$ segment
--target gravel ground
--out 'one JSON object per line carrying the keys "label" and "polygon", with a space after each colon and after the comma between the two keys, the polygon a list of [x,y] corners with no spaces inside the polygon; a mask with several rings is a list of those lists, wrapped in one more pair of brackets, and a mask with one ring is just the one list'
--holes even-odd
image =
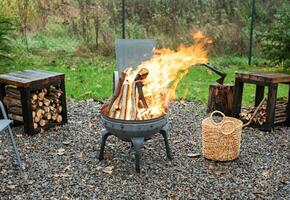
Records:
{"label": "gravel ground", "polygon": [[237,160],[230,162],[218,162],[210,161],[200,156],[196,157],[188,157],[190,153],[201,153],[201,120],[206,117],[204,105],[196,102],[175,103],[171,108],[170,121],[171,125],[170,140],[169,140],[174,158],[171,162],[166,159],[164,144],[160,135],[156,135],[152,140],[147,141],[142,152],[141,174],[136,174],[134,170],[134,155],[129,144],[112,137],[108,139],[106,147],[106,159],[100,163],[97,158],[99,150],[101,125],[99,120],[101,103],[88,100],[79,102],[73,101],[68,102],[69,118],[69,123],[56,130],[51,130],[43,134],[39,134],[31,137],[24,134],[22,126],[14,128],[17,138],[17,144],[27,168],[23,174],[18,170],[7,136],[1,137],[0,160],[0,199],[7,199],[133,199],[260,199],[290,199],[290,193],[290,154],[290,128],[278,127],[271,134],[250,128],[244,130],[242,136],[241,155]]}

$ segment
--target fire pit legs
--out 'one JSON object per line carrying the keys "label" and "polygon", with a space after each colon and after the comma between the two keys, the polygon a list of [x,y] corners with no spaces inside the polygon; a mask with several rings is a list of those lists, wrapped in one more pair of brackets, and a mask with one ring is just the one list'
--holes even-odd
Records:
{"label": "fire pit legs", "polygon": [[171,153],[168,140],[168,134],[169,126],[167,125],[163,127],[160,131],[160,132],[162,135],[164,139],[166,150],[167,157],[170,161],[171,160],[173,159]]}
{"label": "fire pit legs", "polygon": [[107,139],[110,135],[113,135],[110,133],[105,129],[103,129],[102,132],[101,146],[100,149],[99,159],[101,162],[104,158],[103,156],[105,148],[105,144]]}
{"label": "fire pit legs", "polygon": [[104,159],[104,155],[105,145],[107,139],[111,134],[123,141],[131,143],[131,147],[134,147],[135,153],[135,166],[136,172],[140,173],[141,150],[145,141],[151,139],[155,134],[160,133],[163,137],[166,149],[167,158],[172,161],[172,157],[169,145],[168,139],[168,135],[169,127],[166,115],[160,117],[155,119],[143,120],[127,120],[113,119],[108,117],[102,113],[101,117],[101,121],[105,127],[102,131],[102,136],[99,157],[100,161]]}
{"label": "fire pit legs", "polygon": [[134,137],[136,138],[132,138],[131,140],[133,144],[135,151],[135,166],[136,172],[140,173],[140,167],[141,153],[141,149],[144,143],[144,138],[142,137]]}

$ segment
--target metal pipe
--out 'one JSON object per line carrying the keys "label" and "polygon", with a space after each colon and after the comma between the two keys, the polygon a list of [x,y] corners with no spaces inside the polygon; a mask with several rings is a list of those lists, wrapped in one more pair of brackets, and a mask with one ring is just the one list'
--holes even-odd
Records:
{"label": "metal pipe", "polygon": [[253,41],[253,31],[254,27],[255,13],[255,0],[252,0],[252,14],[251,18],[250,31],[250,35],[249,48],[248,63],[250,66],[252,61],[252,57]]}
{"label": "metal pipe", "polygon": [[122,38],[125,39],[125,0],[122,0]]}

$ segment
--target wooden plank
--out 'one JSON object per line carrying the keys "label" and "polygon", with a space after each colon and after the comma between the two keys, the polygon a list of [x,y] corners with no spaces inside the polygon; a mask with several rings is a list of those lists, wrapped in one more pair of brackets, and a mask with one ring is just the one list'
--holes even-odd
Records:
{"label": "wooden plank", "polygon": [[0,76],[0,82],[2,83],[9,84],[13,85],[20,86],[27,84],[29,81],[29,80],[13,76],[12,76],[8,74],[3,74],[1,75]]}
{"label": "wooden plank", "polygon": [[23,71],[13,72],[19,74],[19,76],[30,77],[28,78],[32,80],[32,81],[45,79],[50,78],[56,76],[64,75],[61,73],[51,72],[47,71],[33,70],[25,70]]}
{"label": "wooden plank", "polygon": [[22,106],[22,113],[24,113],[23,117],[24,123],[24,128],[26,133],[30,135],[32,135],[34,132],[33,124],[32,113],[31,103],[30,96],[30,90],[29,88],[21,87],[20,88]]}
{"label": "wooden plank", "polygon": [[241,79],[248,80],[256,81],[261,82],[281,83],[290,82],[290,75],[281,73],[274,73],[256,72],[246,72],[248,73],[242,72],[237,72],[236,75],[236,77]]}
{"label": "wooden plank", "polygon": [[234,94],[233,107],[232,116],[238,118],[239,116],[239,114],[241,110],[242,102],[243,91],[244,83],[239,79],[237,77],[235,81]]}
{"label": "wooden plank", "polygon": [[42,75],[30,72],[29,72],[27,70],[23,71],[13,72],[14,74],[18,74],[20,76],[29,77],[29,79],[33,80],[42,79]]}
{"label": "wooden plank", "polygon": [[274,126],[275,110],[276,101],[277,95],[278,84],[272,84],[268,87],[269,89],[267,102],[266,115],[266,122],[262,128],[260,129],[267,131],[271,131],[272,127]]}
{"label": "wooden plank", "polygon": [[62,94],[60,98],[61,98],[61,102],[62,110],[61,114],[63,119],[62,122],[62,124],[67,123],[67,111],[66,98],[65,83],[64,76],[60,84],[60,88],[63,93]]}
{"label": "wooden plank", "polygon": [[12,72],[7,75],[13,76],[19,78],[25,79],[27,81],[31,81],[31,76],[29,75],[23,74],[23,72],[21,71],[17,71],[19,72]]}
{"label": "wooden plank", "polygon": [[265,86],[257,85],[256,84],[256,88],[255,101],[255,107],[257,107],[263,99],[264,97],[264,90]]}
{"label": "wooden plank", "polygon": [[49,71],[39,70],[23,70],[26,72],[37,74],[48,77],[62,75],[64,74],[62,73]]}
{"label": "wooden plank", "polygon": [[40,70],[23,70],[25,71],[10,72],[12,73],[4,74],[0,75],[0,83],[9,84],[17,86],[27,86],[27,87],[32,83],[30,82],[35,82],[43,80],[52,78],[57,79],[56,77],[65,75],[62,73],[52,72]]}

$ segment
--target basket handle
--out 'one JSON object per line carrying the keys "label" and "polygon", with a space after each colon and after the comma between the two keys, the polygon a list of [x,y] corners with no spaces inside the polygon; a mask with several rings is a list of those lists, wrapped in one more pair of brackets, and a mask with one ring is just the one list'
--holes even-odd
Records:
{"label": "basket handle", "polygon": [[223,123],[220,128],[221,133],[225,135],[229,135],[233,133],[234,131],[235,133],[236,127],[232,126],[233,128],[232,129],[228,131],[224,131],[223,126],[226,124],[230,124],[234,125],[235,123],[231,121],[227,121]]}
{"label": "basket handle", "polygon": [[[224,118],[225,117],[224,113],[223,113],[219,111],[216,110],[212,112],[210,116],[210,118],[213,124],[214,123],[215,125],[219,125],[223,124]],[[216,114],[218,114],[222,116],[222,118],[221,122],[216,122],[213,120],[213,116]]]}

